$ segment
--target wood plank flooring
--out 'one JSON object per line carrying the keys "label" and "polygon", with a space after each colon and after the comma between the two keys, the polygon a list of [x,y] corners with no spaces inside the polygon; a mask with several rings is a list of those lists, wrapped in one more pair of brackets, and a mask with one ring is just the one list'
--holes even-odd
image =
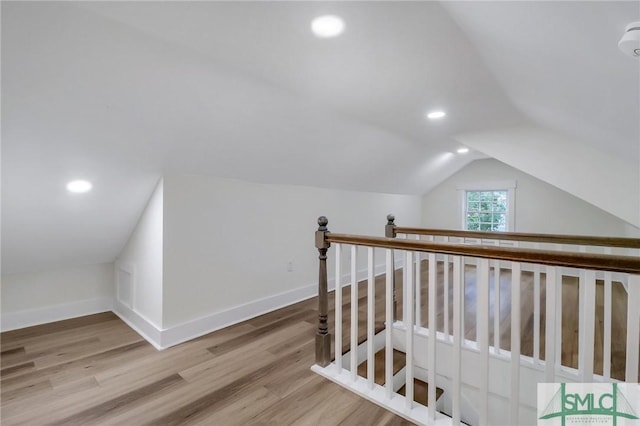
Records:
{"label": "wood plank flooring", "polygon": [[277,425],[355,425],[402,425],[410,423],[311,372],[310,367],[314,361],[314,337],[317,312],[314,298],[250,320],[163,351],[158,352],[111,312],[3,333],[1,337],[1,399],[0,424],[5,425],[98,425],[109,424],[132,425],[175,425],[179,424],[230,425],[262,424]]}
{"label": "wood plank flooring", "polygon": [[[0,337],[0,424],[5,425],[112,425],[169,425],[186,424],[219,425],[269,424],[278,425],[393,425],[410,423],[312,373],[309,368],[314,362],[314,336],[317,318],[317,299],[313,298],[252,319],[166,350],[158,352],[112,313],[100,314],[2,333]],[[563,364],[577,367],[577,281],[566,278],[563,284],[564,313],[563,320]],[[624,374],[624,341],[626,334],[626,294],[619,284],[614,286],[612,353],[613,378]],[[532,275],[523,273],[522,294],[522,348],[524,354],[532,353]],[[467,268],[465,291],[465,332],[467,338],[475,338],[475,280],[473,268]],[[508,349],[510,332],[510,277],[505,273],[501,278],[501,347]],[[601,367],[602,350],[597,348],[602,341],[602,284],[597,286],[596,332],[596,373]],[[358,341],[364,341],[366,334],[366,284],[360,283],[358,299]],[[348,350],[350,338],[350,292],[347,287],[343,292],[343,352]],[[376,279],[376,330],[384,328],[384,276]],[[333,320],[334,297],[330,294],[330,332],[334,333]],[[442,264],[438,273],[440,282],[438,306],[442,306]],[[380,359],[376,363],[376,381],[380,382],[382,363]],[[423,290],[423,319],[427,318],[427,297]],[[393,360],[396,370],[404,365],[404,356]],[[543,275],[540,306],[544,306],[544,276]],[[439,329],[443,330],[443,315],[439,312]],[[402,283],[401,271],[396,271],[397,282]],[[362,364],[358,370],[365,376],[366,364]],[[401,309],[402,293],[398,291],[398,305]],[[422,267],[425,279],[427,264],[423,262]],[[544,337],[544,315],[540,331]],[[540,351],[544,354],[543,339]]]}
{"label": "wood plank flooring", "polygon": [[[564,276],[562,282],[562,365],[578,369],[578,317],[579,283],[576,277]],[[625,380],[626,351],[627,294],[620,282],[612,282],[611,361],[611,377],[621,380]],[[534,356],[534,277],[532,272],[523,271],[520,284],[521,342],[521,354],[528,356]],[[464,329],[465,339],[476,340],[476,301],[477,293],[476,266],[465,266],[464,303]],[[503,269],[500,275],[500,316],[499,320],[500,348],[510,350],[511,322],[511,272]],[[594,355],[594,374],[602,374],[603,362],[604,308],[604,283],[596,280],[595,340]],[[437,268],[437,325],[438,331],[444,331],[444,269],[441,261]],[[546,292],[545,274],[541,272],[540,288],[540,359],[544,360],[546,315],[545,314]],[[421,287],[422,325],[427,326],[428,311],[427,280],[428,262],[424,260],[421,264]],[[492,268],[490,276],[489,315],[489,343],[493,346],[494,302],[494,273]],[[453,290],[449,283],[449,325],[451,333],[453,321]],[[397,293],[399,315],[402,316],[402,293],[399,289]],[[402,272],[396,271],[396,282],[402,283]],[[366,305],[362,305],[361,309],[366,315]],[[452,266],[448,276],[452,277]],[[366,288],[361,285],[362,291]]]}
{"label": "wood plank flooring", "polygon": [[[578,369],[578,293],[579,285],[577,277],[564,276],[562,282],[563,291],[562,340],[562,365]],[[611,377],[621,380],[625,378],[627,298],[626,293],[621,283],[613,281],[612,290],[611,356]],[[521,342],[521,354],[533,357],[534,335],[534,273],[523,271],[520,284]],[[464,334],[466,339],[476,340],[476,299],[477,295],[475,266],[467,265],[465,269],[464,283]],[[500,275],[500,316],[499,320],[500,348],[510,350],[511,322],[511,272],[503,269]],[[603,281],[596,281],[596,292],[594,373],[602,374],[603,362],[604,298]],[[367,291],[366,282],[360,282],[358,288],[358,333],[360,342],[366,339]],[[385,275],[376,277],[376,297],[375,302],[376,320],[375,325],[376,331],[384,330]],[[440,261],[437,266],[437,331],[444,331],[444,265]],[[348,351],[350,346],[350,288],[344,288],[343,293],[343,352]],[[544,346],[546,318],[545,314],[546,292],[545,274],[541,272],[540,295],[540,358],[544,361]],[[427,282],[428,261],[421,261],[421,287],[422,325],[427,326],[428,311]],[[490,274],[489,317],[489,343],[493,345],[494,298],[493,269]],[[402,318],[402,270],[396,270],[397,296],[398,318]],[[452,329],[453,319],[453,301],[452,280],[449,284],[449,333]],[[334,297],[330,292],[329,303],[330,333],[333,333]],[[452,276],[452,266],[450,265],[450,281]]]}

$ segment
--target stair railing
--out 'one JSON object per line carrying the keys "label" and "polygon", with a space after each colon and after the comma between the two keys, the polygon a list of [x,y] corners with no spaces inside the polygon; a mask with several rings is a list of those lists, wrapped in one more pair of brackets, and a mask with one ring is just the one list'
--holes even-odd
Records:
{"label": "stair railing", "polygon": [[[559,234],[524,233],[518,232],[496,232],[406,227],[396,226],[394,215],[388,214],[385,229],[385,236],[395,238],[401,235],[408,239],[414,238],[420,240],[450,242],[489,246],[504,246],[539,249],[587,253],[615,254],[631,256],[640,256],[640,238]],[[625,274],[617,274],[610,271],[598,271],[596,278],[603,283],[604,290],[603,339],[603,377],[607,379],[611,378],[611,358],[613,287],[615,283],[620,283],[628,292],[628,283]],[[541,325],[541,269],[538,264],[522,265],[533,274],[533,347],[531,357],[533,363],[541,363],[541,339],[540,335]],[[493,350],[500,353],[500,285],[501,269],[505,269],[505,265],[495,258],[489,263],[493,271],[493,289],[496,302],[493,307]],[[579,280],[579,320],[584,323],[589,310],[585,307],[584,290],[587,286],[584,269],[573,269],[566,265],[558,270],[562,277],[573,276]],[[445,254],[438,256],[437,260],[443,264],[445,282],[449,283],[449,256]],[[444,332],[449,334],[448,313],[448,306],[444,305]],[[416,303],[420,302],[420,287],[416,286]],[[444,286],[444,299],[448,298],[448,286]],[[581,334],[579,339],[583,341],[587,338]],[[580,328],[578,332],[583,333],[584,328]],[[561,307],[557,315],[562,315]]]}
{"label": "stair railing", "polygon": [[[316,234],[316,246],[320,252],[319,290],[319,320],[316,341],[316,372],[410,420],[422,424],[451,420],[453,424],[528,423],[535,414],[535,389],[528,388],[539,382],[572,381],[594,381],[594,333],[596,273],[602,272],[623,274],[628,283],[625,381],[637,382],[640,334],[640,257],[493,246],[485,246],[407,239],[329,233],[327,219],[321,216]],[[511,306],[520,307],[520,284],[522,265],[531,264],[544,269],[546,293],[545,302],[546,325],[544,363],[526,366],[520,355],[520,309],[511,309],[511,343],[508,351],[489,351],[490,265],[492,261],[507,262],[511,277],[511,300]],[[580,361],[578,373],[574,378],[561,368],[561,347],[562,267],[576,268],[585,273],[581,284]],[[475,259],[477,266],[477,345],[473,348],[465,347],[463,313],[465,257]],[[437,256],[449,255],[452,265],[452,334],[437,332],[438,298]],[[428,301],[426,327],[416,323],[416,312],[423,312],[423,307],[416,300],[415,293],[420,256],[426,256]],[[400,252],[403,280],[403,321],[394,321],[393,278],[396,272],[393,251]],[[329,312],[329,283],[327,271],[327,253],[332,244],[335,248],[334,339],[330,335]],[[359,265],[365,264],[367,310],[365,342],[359,339]],[[376,334],[375,296],[376,276],[384,273],[384,329]],[[414,380],[417,376],[428,383],[427,406],[414,402]],[[384,349],[384,385],[374,383],[375,353]],[[349,285],[350,328],[343,327],[343,291]],[[407,360],[403,369],[397,373],[393,367],[394,349],[404,352]],[[350,249],[348,278],[342,275],[344,248]],[[376,252],[384,251],[384,270],[377,270]],[[445,389],[445,402],[439,403],[436,397],[436,386]],[[367,361],[366,375],[358,375],[358,365]],[[343,333],[349,334],[348,351],[343,352]],[[358,254],[366,249],[366,262],[358,263]],[[521,385],[527,388],[526,394],[520,394]],[[405,396],[396,392],[403,385]],[[389,219],[388,230],[395,225]],[[396,227],[394,232],[399,233],[404,229]],[[504,409],[495,410],[501,403]]]}
{"label": "stair railing", "polygon": [[462,243],[472,240],[481,244],[485,242],[489,245],[496,245],[496,241],[503,242],[509,241],[517,243],[519,247],[522,243],[547,244],[549,249],[564,250],[564,246],[578,246],[578,251],[586,251],[579,247],[590,248],[599,247],[603,248],[603,254],[613,254],[604,252],[608,248],[621,248],[620,254],[633,254],[632,250],[640,250],[640,238],[577,235],[563,234],[553,234],[506,232],[477,231],[408,227],[395,226],[395,216],[390,213],[387,217],[387,224],[385,228],[385,236],[393,238],[399,234],[424,236],[431,237],[435,241],[438,237],[442,237],[442,241],[453,238]]}

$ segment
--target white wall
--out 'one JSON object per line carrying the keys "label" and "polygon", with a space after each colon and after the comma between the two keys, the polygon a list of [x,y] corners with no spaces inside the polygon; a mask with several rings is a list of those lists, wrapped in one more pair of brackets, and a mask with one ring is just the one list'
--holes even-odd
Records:
{"label": "white wall", "polygon": [[[118,301],[128,310],[132,311],[158,329],[162,329],[163,277],[163,232],[164,200],[163,182],[161,179],[150,198],[144,211],[128,241],[116,261],[116,289],[121,288],[120,295],[116,294]],[[122,274],[128,275],[131,283],[130,293],[127,294],[127,286]]]}
{"label": "white wall", "polygon": [[11,274],[2,276],[1,289],[2,331],[54,321],[111,310],[113,294],[113,263],[104,263],[54,270]]}
{"label": "white wall", "polygon": [[[568,193],[494,159],[476,160],[449,178],[422,198],[422,226],[449,229],[461,229],[460,195],[457,187],[475,183],[512,180],[516,180],[517,184],[515,191],[515,232],[529,232],[633,237],[640,236],[640,230],[618,218]],[[397,224],[403,225],[402,217],[398,217]]]}
{"label": "white wall", "polygon": [[523,126],[495,131],[458,135],[454,137],[463,144],[512,166],[576,196],[618,217],[636,227],[640,227],[640,165],[637,157],[620,158],[565,137],[554,132],[531,126]]}
{"label": "white wall", "polygon": [[[420,196],[393,195],[344,191],[296,186],[258,184],[242,181],[193,175],[165,177],[165,206],[164,223],[165,237],[163,325],[168,327],[301,288],[316,285],[318,265],[314,239],[318,215],[328,216],[330,231],[383,236],[386,215],[391,212],[402,218],[402,224],[418,226],[420,222]],[[287,272],[288,261],[293,261],[293,272]]]}

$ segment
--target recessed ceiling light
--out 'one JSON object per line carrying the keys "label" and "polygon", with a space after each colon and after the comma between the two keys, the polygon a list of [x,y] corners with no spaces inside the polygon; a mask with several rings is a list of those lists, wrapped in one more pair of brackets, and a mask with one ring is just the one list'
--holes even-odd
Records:
{"label": "recessed ceiling light", "polygon": [[427,114],[427,118],[432,119],[437,119],[442,118],[446,116],[446,113],[443,111],[432,111]]}
{"label": "recessed ceiling light", "polygon": [[469,149],[464,147],[462,148],[457,149],[457,153],[462,154],[468,153],[469,151]]}
{"label": "recessed ceiling light", "polygon": [[344,31],[345,25],[344,21],[340,17],[333,15],[326,15],[315,18],[311,23],[311,27],[312,31],[317,37],[322,38],[328,38],[335,37],[339,35]]}
{"label": "recessed ceiling light", "polygon": [[76,193],[85,193],[91,190],[92,186],[91,182],[84,180],[73,180],[75,181],[70,181],[66,186],[66,187],[69,192]]}

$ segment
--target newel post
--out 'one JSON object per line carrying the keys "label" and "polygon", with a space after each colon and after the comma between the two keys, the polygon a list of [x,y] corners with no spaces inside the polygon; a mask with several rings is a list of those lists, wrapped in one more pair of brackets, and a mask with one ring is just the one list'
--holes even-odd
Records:
{"label": "newel post", "polygon": [[390,238],[395,238],[396,236],[396,226],[394,222],[396,217],[392,214],[388,214],[387,217],[387,223],[385,227],[385,237]]}
{"label": "newel post", "polygon": [[328,332],[328,294],[327,271],[327,251],[331,244],[326,241],[326,234],[329,232],[327,228],[328,220],[325,216],[318,217],[318,229],[315,234],[315,245],[319,252],[319,271],[318,294],[318,329],[316,335],[316,364],[325,367],[331,363],[331,338]]}
{"label": "newel post", "polygon": [[[395,261],[394,252],[392,249],[391,253],[392,263],[393,273],[392,271],[393,303],[393,317],[394,321],[398,321],[397,312],[397,296],[395,274]],[[395,216],[392,214],[387,214],[387,223],[385,227],[385,237],[390,238],[396,238],[396,233]]]}

